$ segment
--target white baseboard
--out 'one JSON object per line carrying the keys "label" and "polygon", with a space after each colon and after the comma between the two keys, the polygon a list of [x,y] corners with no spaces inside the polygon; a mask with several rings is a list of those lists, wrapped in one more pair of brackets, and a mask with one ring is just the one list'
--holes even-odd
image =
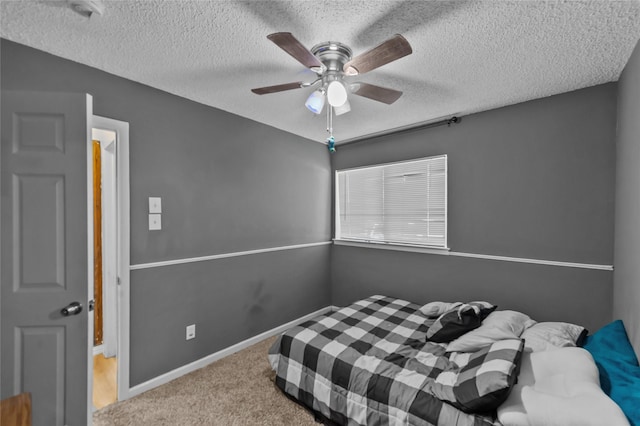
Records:
{"label": "white baseboard", "polygon": [[255,344],[265,339],[281,333],[294,326],[311,319],[317,316],[338,310],[336,306],[331,305],[267,331],[238,343],[166,373],[130,388],[127,395],[119,395],[119,400],[125,400],[154,388],[203,367]]}

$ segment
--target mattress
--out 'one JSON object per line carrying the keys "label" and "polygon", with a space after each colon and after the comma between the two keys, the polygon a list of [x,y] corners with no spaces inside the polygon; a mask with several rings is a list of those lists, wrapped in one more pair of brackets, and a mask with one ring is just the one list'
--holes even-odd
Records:
{"label": "mattress", "polygon": [[522,339],[505,339],[470,354],[446,353],[446,345],[426,341],[427,331],[434,320],[426,317],[419,311],[420,306],[404,300],[378,295],[364,299],[330,314],[320,316],[290,329],[278,338],[270,349],[269,357],[276,374],[275,384],[286,394],[324,419],[343,425],[407,425],[478,426],[501,425],[496,416],[496,409],[507,397],[517,377],[524,345]]}

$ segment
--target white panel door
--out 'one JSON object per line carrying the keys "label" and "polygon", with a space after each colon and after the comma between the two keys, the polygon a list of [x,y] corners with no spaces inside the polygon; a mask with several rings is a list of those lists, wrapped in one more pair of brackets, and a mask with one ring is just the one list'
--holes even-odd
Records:
{"label": "white panel door", "polygon": [[[0,203],[1,235],[1,394],[4,398],[23,392],[32,392],[33,425],[85,425],[88,420],[88,298],[89,284],[88,264],[87,187],[87,150],[92,114],[91,96],[84,94],[2,91]],[[73,302],[81,303],[82,309],[77,315],[70,311],[66,317],[62,310]]]}

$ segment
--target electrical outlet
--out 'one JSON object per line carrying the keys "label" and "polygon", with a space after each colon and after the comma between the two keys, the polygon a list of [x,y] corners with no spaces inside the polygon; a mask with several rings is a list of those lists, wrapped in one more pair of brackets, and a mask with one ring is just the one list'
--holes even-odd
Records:
{"label": "electrical outlet", "polygon": [[186,340],[190,340],[195,338],[196,334],[196,325],[194,324],[190,325],[189,324],[186,328]]}

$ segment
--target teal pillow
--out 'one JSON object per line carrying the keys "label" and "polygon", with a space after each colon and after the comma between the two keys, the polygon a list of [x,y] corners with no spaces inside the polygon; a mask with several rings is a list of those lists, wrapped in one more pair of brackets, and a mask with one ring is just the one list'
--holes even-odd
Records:
{"label": "teal pillow", "polygon": [[621,407],[632,426],[640,426],[640,367],[636,355],[628,337],[622,321],[617,319],[586,338],[583,347],[591,353],[598,368],[602,390]]}

